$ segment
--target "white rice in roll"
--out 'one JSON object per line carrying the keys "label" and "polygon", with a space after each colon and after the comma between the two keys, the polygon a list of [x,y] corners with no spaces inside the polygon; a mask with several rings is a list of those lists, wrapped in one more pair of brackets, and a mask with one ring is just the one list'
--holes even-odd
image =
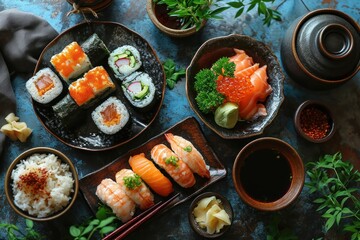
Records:
{"label": "white rice in roll", "polygon": [[46,104],[50,102],[60,95],[63,89],[63,85],[61,81],[57,75],[49,68],[44,68],[39,71],[32,77],[26,82],[26,88],[29,93],[34,100],[39,103]]}
{"label": "white rice in roll", "polygon": [[140,68],[142,64],[139,51],[134,47],[129,45],[126,45],[119,47],[110,53],[110,55],[108,59],[108,63],[114,72],[116,77],[122,80],[124,78],[135,71]]}
{"label": "white rice in roll", "polygon": [[126,97],[134,107],[140,108],[144,108],[150,105],[154,99],[156,89],[151,77],[146,73],[142,72],[134,72],[134,73],[127,77],[124,81],[122,85],[122,88],[124,93]]}
{"label": "white rice in roll", "polygon": [[74,180],[68,164],[63,163],[55,154],[34,154],[26,159],[20,161],[20,163],[12,170],[11,178],[13,182],[12,186],[15,205],[24,211],[28,212],[29,214],[40,218],[49,216],[59,211],[68,205],[71,197],[70,195],[73,190]]}
{"label": "white rice in roll", "polygon": [[126,124],[129,120],[129,113],[126,107],[120,100],[115,97],[110,97],[95,109],[92,113],[92,118],[97,127],[104,133],[109,135],[114,134],[121,130]]}

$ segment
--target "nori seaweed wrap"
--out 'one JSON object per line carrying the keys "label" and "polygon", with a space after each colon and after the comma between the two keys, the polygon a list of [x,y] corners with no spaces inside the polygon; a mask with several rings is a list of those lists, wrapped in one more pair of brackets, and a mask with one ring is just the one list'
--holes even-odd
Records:
{"label": "nori seaweed wrap", "polygon": [[81,46],[83,50],[87,55],[89,58],[92,65],[92,66],[96,66],[100,65],[101,61],[109,55],[110,53],[106,45],[105,44],[99,37],[95,32],[94,34],[89,37]]}

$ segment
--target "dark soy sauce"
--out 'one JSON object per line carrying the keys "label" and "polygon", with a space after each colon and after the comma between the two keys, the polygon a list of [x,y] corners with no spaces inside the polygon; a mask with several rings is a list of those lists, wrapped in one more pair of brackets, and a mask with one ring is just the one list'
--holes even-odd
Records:
{"label": "dark soy sauce", "polygon": [[246,158],[240,172],[240,179],[247,194],[258,201],[265,202],[271,202],[280,199],[289,189],[292,178],[290,165],[285,157],[277,151],[269,149],[262,149],[264,150],[259,150],[252,153]]}
{"label": "dark soy sauce", "polygon": [[182,25],[180,21],[177,17],[172,17],[168,15],[168,13],[167,6],[164,4],[159,4],[161,5],[156,4],[155,7],[155,13],[156,17],[159,21],[162,24],[169,28],[174,29],[181,29]]}

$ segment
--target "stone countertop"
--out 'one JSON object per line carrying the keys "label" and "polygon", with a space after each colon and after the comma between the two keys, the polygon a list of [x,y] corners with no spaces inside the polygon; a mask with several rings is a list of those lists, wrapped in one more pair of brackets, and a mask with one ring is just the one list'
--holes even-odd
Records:
{"label": "stone countertop", "polygon": [[[334,230],[324,233],[324,223],[305,187],[298,199],[292,206],[276,213],[260,212],[244,204],[236,193],[231,176],[232,165],[237,154],[245,144],[259,137],[268,136],[280,138],[293,146],[303,159],[304,163],[317,160],[320,156],[341,151],[344,159],[351,161],[360,170],[360,105],[360,74],[357,74],[352,80],[338,88],[322,92],[309,90],[297,84],[286,75],[284,90],[285,100],[276,118],[271,125],[267,127],[262,135],[248,139],[236,140],[226,140],[222,139],[201,123],[201,127],[209,143],[228,171],[227,177],[205,189],[220,193],[227,197],[234,210],[234,222],[225,239],[266,239],[266,228],[275,215],[280,215],[281,223],[301,239],[309,239],[321,237],[328,239],[347,239],[340,231]],[[248,35],[267,44],[280,60],[280,47],[282,38],[290,22],[311,10],[322,8],[335,8],[344,12],[353,17],[355,21],[360,22],[360,4],[355,0],[334,1],[330,0],[316,1],[306,1],[306,8],[300,0],[275,1],[274,4],[282,14],[282,22],[273,22],[270,27],[264,25],[255,12],[245,13],[238,19],[233,19],[233,14],[225,15],[223,20],[210,20],[202,30],[193,36],[181,39],[171,38],[159,31],[151,22],[146,12],[146,1],[114,0],[110,7],[99,13],[99,20],[118,22],[137,32],[150,43],[162,61],[168,58],[174,59],[179,66],[187,67],[196,51],[203,42],[211,38],[235,33]],[[68,147],[45,130],[35,115],[25,88],[25,82],[29,76],[13,75],[12,81],[17,100],[17,115],[33,129],[32,137],[25,143],[7,141],[0,165],[0,181],[4,182],[5,173],[12,160],[23,151],[36,146],[45,146],[58,149],[72,159],[78,171],[80,178],[106,165],[129,150],[138,146],[189,116],[193,116],[200,121],[190,107],[185,94],[185,78],[178,82],[173,90],[166,89],[164,102],[159,114],[151,126],[138,137],[123,146],[104,152],[88,152]],[[336,133],[330,141],[322,144],[314,144],[307,142],[296,134],[293,122],[293,117],[298,104],[309,99],[317,100],[332,107],[338,126]],[[136,230],[126,239],[200,239],[192,230],[188,222],[187,215],[190,200],[156,217]],[[66,0],[14,0],[10,1],[0,0],[0,10],[15,8],[43,17],[60,33],[76,24],[84,21],[84,17],[80,15],[65,16],[72,9]],[[72,209],[59,219],[45,223],[35,223],[35,229],[46,235],[48,239],[71,239],[68,228],[74,224],[80,224],[93,215],[81,193]],[[22,229],[24,220],[11,209],[3,193],[0,197],[0,205],[3,206],[0,212],[0,222],[17,223]],[[0,230],[0,239],[4,238],[4,232]],[[0,191],[4,193],[4,186],[0,185]],[[89,20],[94,17],[88,15]]]}

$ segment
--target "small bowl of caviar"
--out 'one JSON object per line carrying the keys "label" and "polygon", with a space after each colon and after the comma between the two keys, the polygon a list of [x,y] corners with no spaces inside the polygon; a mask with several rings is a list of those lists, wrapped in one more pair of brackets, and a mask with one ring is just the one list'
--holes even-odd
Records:
{"label": "small bowl of caviar", "polygon": [[232,176],[235,188],[241,199],[248,205],[256,209],[263,211],[275,211],[285,208],[293,203],[297,198],[301,192],[304,184],[305,176],[304,164],[301,158],[295,149],[291,145],[280,139],[269,137],[265,137],[254,140],[241,149],[234,162]]}
{"label": "small bowl of caviar", "polygon": [[300,104],[295,113],[294,119],[295,125],[296,130],[300,136],[309,141],[315,143],[322,143],[327,141],[334,135],[335,131],[335,125],[333,116],[329,108],[325,105],[319,102],[312,100],[308,100]]}

